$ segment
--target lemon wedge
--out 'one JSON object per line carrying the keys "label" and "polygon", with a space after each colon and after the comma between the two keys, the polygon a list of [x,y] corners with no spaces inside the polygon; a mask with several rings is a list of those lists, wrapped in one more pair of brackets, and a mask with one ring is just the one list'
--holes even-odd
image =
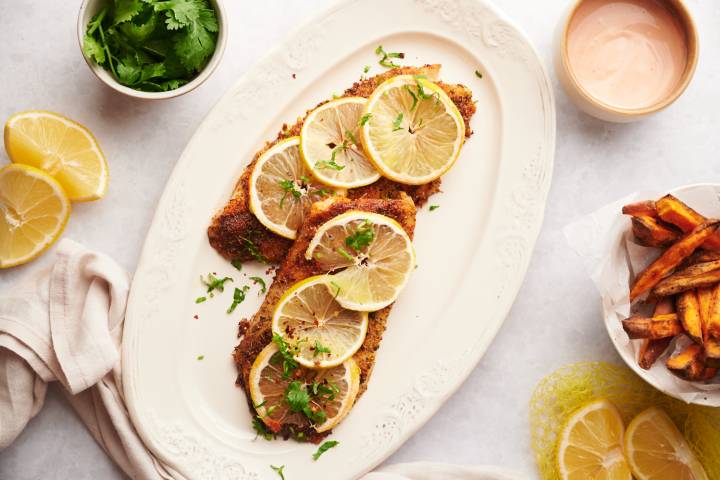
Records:
{"label": "lemon wedge", "polygon": [[312,203],[337,193],[316,180],[311,171],[301,159],[299,147],[301,137],[295,136],[279,142],[259,157],[252,170],[249,183],[249,206],[251,211],[265,227],[277,234],[290,239],[294,239],[307,211]]}
{"label": "lemon wedge", "polygon": [[7,268],[26,263],[37,257],[58,239],[64,229],[71,211],[71,204],[61,185],[54,179],[42,171],[30,166],[18,164],[10,164],[0,169],[0,268]]}
{"label": "lemon wedge", "polygon": [[330,292],[327,285],[331,278],[321,275],[306,279],[292,286],[280,299],[275,309],[272,322],[272,331],[282,337],[293,346],[295,360],[302,365],[311,368],[326,368],[339,365],[349,358],[361,347],[367,332],[368,316],[366,312],[347,310],[338,303]]}
{"label": "lemon wedge", "polygon": [[400,75],[385,81],[375,90],[369,99],[364,114],[367,120],[361,128],[361,137],[367,155],[378,171],[384,176],[400,183],[415,185],[428,183],[442,175],[451,168],[458,156],[465,139],[465,125],[461,115],[454,103],[440,87],[420,75]]}
{"label": "lemon wedge", "polygon": [[630,424],[625,435],[625,450],[630,467],[634,476],[638,480],[707,480],[708,477],[702,465],[695,456],[687,442],[668,415],[662,410],[656,407],[652,407],[637,415]]}
{"label": "lemon wedge", "polygon": [[279,432],[283,425],[303,426],[308,424],[307,415],[302,411],[294,411],[287,399],[287,390],[303,391],[309,396],[308,407],[314,412],[323,412],[321,417],[325,420],[313,424],[314,429],[319,432],[330,430],[347,416],[357,396],[360,379],[360,369],[352,358],[335,367],[316,370],[298,367],[289,375],[284,374],[283,357],[275,343],[269,343],[255,359],[249,375],[249,387],[251,398],[259,417],[274,432]]}
{"label": "lemon wedge", "polygon": [[328,102],[318,107],[310,113],[304,121],[301,133],[300,149],[307,166],[319,181],[334,187],[350,189],[368,185],[378,180],[380,175],[367,158],[360,142],[360,125],[367,99],[360,97],[343,97]]}
{"label": "lemon wedge", "polygon": [[319,227],[309,245],[305,255],[308,260],[313,259],[326,271],[333,272],[327,285],[338,303],[346,309],[362,311],[376,311],[389,305],[396,299],[407,283],[415,265],[415,252],[409,237],[400,224],[388,217],[380,214],[353,210],[337,216]]}
{"label": "lemon wedge", "polygon": [[104,196],[107,190],[109,173],[106,160],[96,140],[90,131],[82,125],[55,113],[44,111],[25,111],[11,116],[5,124],[4,135],[5,147],[11,162],[30,165],[46,172],[55,178],[62,186],[70,200],[79,202],[96,200]]}
{"label": "lemon wedge", "polygon": [[631,480],[631,474],[623,453],[623,436],[624,428],[621,416],[615,406],[606,400],[602,399],[587,404],[571,415],[559,436],[557,455],[558,472],[563,480]]}

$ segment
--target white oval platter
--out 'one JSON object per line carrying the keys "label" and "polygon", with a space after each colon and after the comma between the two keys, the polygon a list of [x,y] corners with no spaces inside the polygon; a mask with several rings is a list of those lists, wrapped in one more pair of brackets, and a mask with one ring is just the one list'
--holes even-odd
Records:
{"label": "white oval platter", "polygon": [[[180,475],[189,479],[245,479],[278,478],[269,465],[284,465],[289,479],[354,478],[378,465],[420,428],[460,385],[476,365],[501,326],[522,283],[541,224],[552,173],[555,136],[555,109],[551,86],[540,60],[525,36],[490,4],[476,0],[355,0],[342,3],[299,30],[251,70],[224,95],[198,129],[177,164],[157,208],[134,279],[124,332],[122,363],[125,397],[135,426],[149,448]],[[430,200],[441,207],[431,213],[426,208],[419,212],[415,241],[419,266],[392,312],[368,389],[331,437],[341,443],[315,463],[311,457],[317,446],[287,441],[269,442],[255,436],[243,391],[233,385],[237,374],[231,360],[239,320],[252,314],[261,302],[256,285],[233,314],[226,314],[234,287],[250,284],[249,275],[268,277],[259,265],[246,264],[240,273],[213,251],[207,242],[206,228],[214,212],[224,204],[242,170],[265,140],[274,138],[281,125],[356,81],[367,64],[371,75],[382,70],[373,51],[380,43],[389,51],[406,51],[405,65],[442,63],[441,79],[449,83],[464,83],[472,89],[479,108],[472,125],[475,134],[466,144],[455,167],[443,178],[442,192]],[[204,292],[198,277],[209,272],[230,276],[235,280],[224,293],[199,305],[194,300]]]}

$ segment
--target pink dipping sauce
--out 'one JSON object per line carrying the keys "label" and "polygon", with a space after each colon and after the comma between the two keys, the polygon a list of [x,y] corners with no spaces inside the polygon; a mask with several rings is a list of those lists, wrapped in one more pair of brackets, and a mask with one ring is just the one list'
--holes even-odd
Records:
{"label": "pink dipping sauce", "polygon": [[656,0],[586,0],[578,7],[568,28],[567,47],[570,66],[578,82],[591,95],[602,102],[617,108],[630,109],[639,109],[652,106],[668,97],[679,83],[688,62],[688,51],[686,34],[679,21],[672,12]]}

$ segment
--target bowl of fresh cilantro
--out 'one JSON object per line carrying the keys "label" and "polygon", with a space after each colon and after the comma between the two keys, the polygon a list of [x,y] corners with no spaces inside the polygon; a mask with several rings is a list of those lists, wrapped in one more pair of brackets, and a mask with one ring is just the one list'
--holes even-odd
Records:
{"label": "bowl of fresh cilantro", "polygon": [[78,22],[78,33],[81,49],[88,65],[98,78],[115,90],[133,97],[147,99],[164,99],[178,96],[193,90],[207,79],[218,65],[224,51],[227,36],[224,10],[219,0],[84,0],[81,6]]}

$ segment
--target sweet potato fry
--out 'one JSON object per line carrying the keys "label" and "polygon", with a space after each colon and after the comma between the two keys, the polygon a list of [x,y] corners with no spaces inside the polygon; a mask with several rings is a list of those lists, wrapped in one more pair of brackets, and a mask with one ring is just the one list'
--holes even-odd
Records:
{"label": "sweet potato fry", "polygon": [[668,359],[666,363],[667,368],[673,373],[679,377],[691,381],[701,379],[705,369],[703,350],[702,346],[693,343],[684,350]]}
{"label": "sweet potato fry", "polygon": [[626,205],[622,207],[622,213],[626,215],[634,216],[645,216],[657,218],[658,214],[654,201],[649,200],[647,201],[642,201]]}
{"label": "sweet potato fry", "polygon": [[702,321],[699,301],[696,293],[693,289],[682,293],[677,297],[676,302],[677,315],[686,333],[697,343],[702,344],[704,338]]}
{"label": "sweet potato fry", "polygon": [[[639,350],[638,361],[641,368],[646,369],[650,369],[660,356],[665,352],[672,341],[672,337],[657,339],[644,339]],[[663,298],[656,304],[653,315],[656,316],[674,312],[674,302],[669,298]]]}
{"label": "sweet potato fry", "polygon": [[637,277],[635,283],[630,292],[630,300],[633,301],[639,296],[651,289],[661,281],[663,277],[672,271],[681,262],[690,255],[711,235],[715,232],[720,222],[719,220],[709,220],[696,227],[693,231],[682,238],[669,247],[664,253],[642,272]]}
{"label": "sweet potato fry", "polygon": [[720,340],[711,338],[706,340],[705,345],[705,355],[706,357],[705,362],[706,366],[716,368],[720,368]]}
{"label": "sweet potato fry", "polygon": [[631,317],[622,321],[623,327],[630,339],[658,339],[662,338],[673,337],[683,332],[683,328],[676,313],[658,315],[650,318],[638,316]]}
{"label": "sweet potato fry", "polygon": [[[667,195],[655,202],[657,214],[663,221],[670,223],[676,226],[686,233],[692,231],[699,225],[705,222],[706,218],[672,195]],[[715,233],[705,241],[704,247],[712,250],[716,250],[720,249],[720,233]]]}
{"label": "sweet potato fry", "polygon": [[704,323],[706,334],[706,338],[709,337],[720,339],[720,284],[713,286],[711,297],[711,302],[708,309],[708,313]]}
{"label": "sweet potato fry", "polygon": [[638,242],[642,245],[650,247],[665,247],[670,245],[680,237],[681,233],[673,227],[665,225],[656,219],[648,216],[638,216],[632,218],[632,229],[634,236]]}
{"label": "sweet potato fry", "polygon": [[653,288],[653,293],[658,296],[664,297],[697,288],[711,287],[720,282],[720,268],[709,272],[691,276],[682,275],[678,274],[674,274],[664,279]]}

